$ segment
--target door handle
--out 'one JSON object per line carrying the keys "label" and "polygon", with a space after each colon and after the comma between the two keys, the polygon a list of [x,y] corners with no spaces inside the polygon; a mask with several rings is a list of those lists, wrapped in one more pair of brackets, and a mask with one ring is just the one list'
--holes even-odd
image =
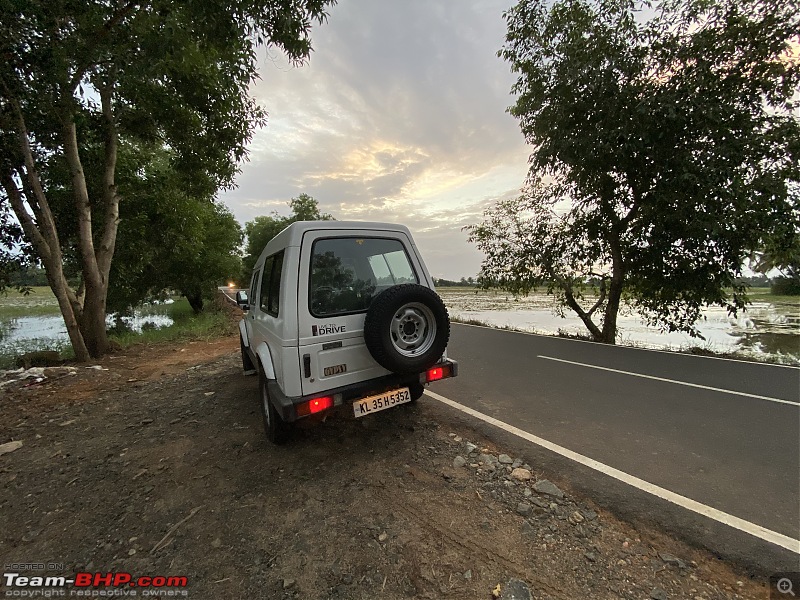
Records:
{"label": "door handle", "polygon": [[303,357],[303,364],[304,374],[305,378],[311,378],[311,358],[309,354],[305,354]]}

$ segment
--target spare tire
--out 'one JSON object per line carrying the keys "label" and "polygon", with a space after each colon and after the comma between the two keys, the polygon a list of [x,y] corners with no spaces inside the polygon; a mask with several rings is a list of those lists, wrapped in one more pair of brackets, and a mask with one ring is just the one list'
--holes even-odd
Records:
{"label": "spare tire", "polygon": [[419,373],[434,365],[443,354],[449,341],[450,323],[446,307],[439,296],[432,289],[416,284],[400,284],[385,290],[373,299],[367,312],[364,325],[364,337],[367,348],[375,360],[387,370],[401,374]]}

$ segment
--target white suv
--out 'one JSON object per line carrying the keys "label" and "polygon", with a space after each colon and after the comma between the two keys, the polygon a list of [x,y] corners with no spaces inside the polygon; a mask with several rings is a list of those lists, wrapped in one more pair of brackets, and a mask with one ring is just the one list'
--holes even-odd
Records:
{"label": "white suv", "polygon": [[262,413],[267,436],[275,444],[286,440],[290,422],[348,404],[357,418],[420,398],[425,383],[457,375],[457,363],[445,357],[450,328],[449,316],[407,228],[394,224],[333,221],[294,222],[269,242],[255,265],[249,292],[238,292],[237,303],[247,312],[239,325],[243,366],[246,374],[259,374]]}

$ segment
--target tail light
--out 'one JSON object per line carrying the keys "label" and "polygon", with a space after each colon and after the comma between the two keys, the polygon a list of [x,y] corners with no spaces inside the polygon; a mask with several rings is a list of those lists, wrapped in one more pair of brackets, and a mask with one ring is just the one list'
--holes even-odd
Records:
{"label": "tail light", "polygon": [[326,396],[324,397],[315,398],[297,405],[296,410],[298,417],[306,416],[318,413],[330,408],[334,405],[334,400],[332,396]]}
{"label": "tail light", "polygon": [[420,376],[421,383],[427,383],[445,378],[452,377],[453,375],[451,365],[447,364],[443,365],[437,365],[429,369]]}

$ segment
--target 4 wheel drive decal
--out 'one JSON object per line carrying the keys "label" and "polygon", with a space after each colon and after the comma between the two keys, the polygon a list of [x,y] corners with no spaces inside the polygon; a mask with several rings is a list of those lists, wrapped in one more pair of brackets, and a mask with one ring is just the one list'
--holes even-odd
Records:
{"label": "4 wheel drive decal", "polygon": [[312,335],[317,336],[326,335],[336,333],[342,333],[346,331],[345,325],[328,324],[319,326],[315,325],[312,325]]}

